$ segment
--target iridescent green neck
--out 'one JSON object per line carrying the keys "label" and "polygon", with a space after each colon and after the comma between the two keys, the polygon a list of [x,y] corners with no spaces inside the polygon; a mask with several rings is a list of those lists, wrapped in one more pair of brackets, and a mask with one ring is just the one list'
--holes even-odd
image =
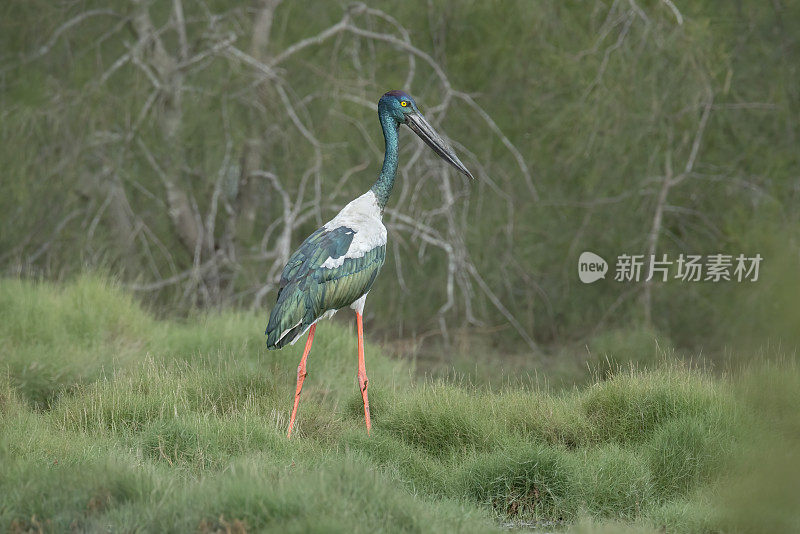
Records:
{"label": "iridescent green neck", "polygon": [[392,117],[389,111],[382,108],[379,112],[379,117],[385,140],[385,153],[383,165],[379,177],[371,189],[375,194],[382,212],[385,207],[388,200],[392,192],[398,165],[398,131],[399,125],[394,117]]}

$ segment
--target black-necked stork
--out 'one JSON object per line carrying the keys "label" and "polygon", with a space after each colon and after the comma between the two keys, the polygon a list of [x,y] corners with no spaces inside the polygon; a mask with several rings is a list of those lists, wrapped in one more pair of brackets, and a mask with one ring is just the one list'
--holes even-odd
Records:
{"label": "black-necked stork", "polygon": [[358,381],[363,400],[367,433],[371,427],[364,356],[362,314],[366,298],[385,260],[387,231],[382,222],[383,211],[392,191],[398,165],[398,131],[401,124],[407,125],[441,157],[467,176],[473,177],[450,147],[421,114],[413,98],[402,91],[394,90],[383,94],[378,103],[378,113],[385,140],[385,155],[380,175],[371,189],[348,204],[332,219],[309,236],[291,256],[281,275],[276,304],[271,313],[266,331],[268,349],[278,349],[295,342],[308,330],[308,336],[302,358],[297,370],[297,384],[287,437],[291,437],[303,382],[306,376],[306,361],[312,345],[316,322],[349,305],[356,313],[358,344]]}

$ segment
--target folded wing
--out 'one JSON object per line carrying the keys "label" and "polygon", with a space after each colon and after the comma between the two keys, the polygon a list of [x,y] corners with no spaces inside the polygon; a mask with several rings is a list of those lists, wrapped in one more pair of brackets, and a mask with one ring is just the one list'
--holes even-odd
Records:
{"label": "folded wing", "polygon": [[308,237],[291,257],[281,275],[277,302],[271,313],[266,332],[268,349],[278,349],[294,341],[325,313],[350,305],[369,291],[385,260],[385,244],[358,253],[357,257],[347,257],[355,254],[348,254],[357,232],[345,225],[330,229],[321,228]]}

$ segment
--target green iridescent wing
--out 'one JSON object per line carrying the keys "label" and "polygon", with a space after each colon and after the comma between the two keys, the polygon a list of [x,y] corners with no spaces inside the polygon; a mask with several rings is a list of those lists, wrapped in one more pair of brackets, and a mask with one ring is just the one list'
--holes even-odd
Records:
{"label": "green iridescent wing", "polygon": [[[385,260],[385,246],[379,246],[356,258],[343,258],[352,242],[355,232],[346,226],[329,230],[322,228],[307,238],[290,259],[282,273],[276,307],[272,310],[266,332],[268,348],[280,348],[289,343],[328,310],[334,310],[350,305],[370,289]],[[329,259],[337,260],[340,265],[330,268],[321,267]]]}

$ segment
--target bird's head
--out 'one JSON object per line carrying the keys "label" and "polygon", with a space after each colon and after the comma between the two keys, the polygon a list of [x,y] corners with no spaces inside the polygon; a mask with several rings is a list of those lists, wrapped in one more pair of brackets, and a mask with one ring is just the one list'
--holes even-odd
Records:
{"label": "bird's head", "polygon": [[413,131],[443,159],[468,177],[475,178],[464,165],[447,142],[434,129],[421,113],[412,97],[401,90],[393,90],[387,92],[381,97],[378,107],[380,115],[387,114],[396,120],[398,125],[405,124]]}

